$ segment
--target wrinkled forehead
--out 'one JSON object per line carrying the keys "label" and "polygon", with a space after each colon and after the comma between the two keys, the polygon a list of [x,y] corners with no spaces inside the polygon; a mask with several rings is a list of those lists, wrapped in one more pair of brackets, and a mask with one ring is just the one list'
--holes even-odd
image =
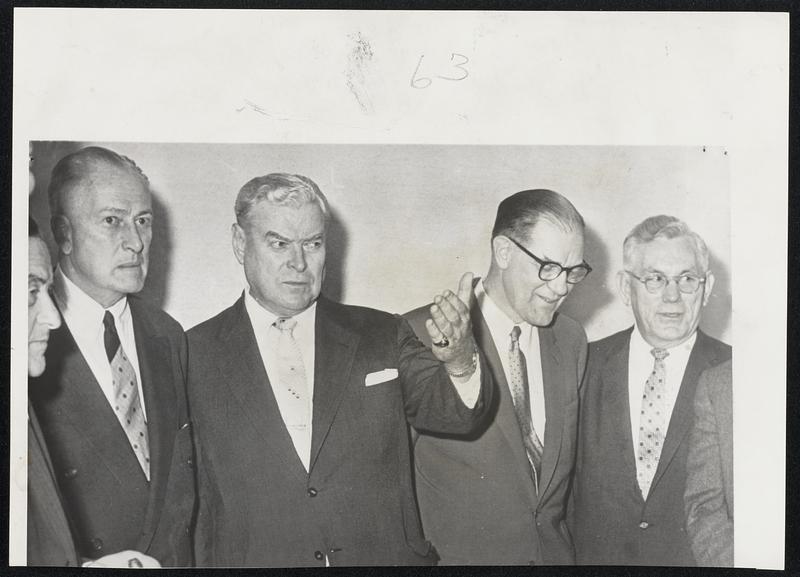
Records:
{"label": "wrinkled forehead", "polygon": [[671,274],[678,274],[684,272],[704,273],[697,247],[693,240],[687,236],[671,238],[657,238],[651,241],[639,244],[634,247],[632,266],[640,272],[656,271]]}
{"label": "wrinkled forehead", "polygon": [[65,210],[69,213],[73,211],[86,211],[101,207],[125,209],[137,212],[150,209],[152,203],[151,194],[148,186],[134,170],[123,166],[117,166],[104,162],[97,162],[87,167],[83,175],[72,183],[65,191]]}

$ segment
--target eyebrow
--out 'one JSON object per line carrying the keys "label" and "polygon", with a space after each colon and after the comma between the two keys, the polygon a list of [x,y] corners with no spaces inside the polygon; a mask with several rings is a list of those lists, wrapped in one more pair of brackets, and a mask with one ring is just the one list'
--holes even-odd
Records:
{"label": "eyebrow", "polygon": [[324,233],[320,233],[307,238],[299,239],[296,241],[285,237],[276,232],[272,231],[268,231],[265,235],[266,238],[272,238],[283,241],[288,243],[295,242],[306,242],[318,239],[324,238]]}
{"label": "eyebrow", "polygon": [[29,279],[29,283],[33,281],[34,282],[36,282],[40,284],[47,284],[47,279],[43,278],[38,275],[34,274],[29,274],[28,281]]}

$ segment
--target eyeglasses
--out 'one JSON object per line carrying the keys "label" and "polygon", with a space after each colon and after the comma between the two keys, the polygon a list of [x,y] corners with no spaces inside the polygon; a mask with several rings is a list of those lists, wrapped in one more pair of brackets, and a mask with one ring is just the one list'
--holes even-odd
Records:
{"label": "eyeglasses", "polygon": [[706,278],[701,278],[695,275],[687,273],[672,277],[659,273],[651,273],[644,277],[640,277],[630,271],[624,271],[637,280],[645,285],[646,290],[650,293],[655,294],[660,292],[668,285],[670,281],[675,281],[680,292],[686,294],[692,294],[696,293],[700,286],[706,282]]}
{"label": "eyeglasses", "polygon": [[578,265],[570,267],[565,267],[556,262],[541,259],[532,253],[516,240],[510,237],[507,237],[523,252],[538,263],[540,267],[538,275],[540,279],[546,282],[557,279],[563,272],[566,272],[566,281],[570,284],[576,284],[585,279],[592,269],[585,261]]}

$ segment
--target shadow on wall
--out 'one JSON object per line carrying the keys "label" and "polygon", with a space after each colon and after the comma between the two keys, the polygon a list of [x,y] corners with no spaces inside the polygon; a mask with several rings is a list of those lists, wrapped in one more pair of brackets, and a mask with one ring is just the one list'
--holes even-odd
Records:
{"label": "shadow on wall", "polygon": [[153,221],[153,235],[150,248],[148,273],[144,289],[139,293],[141,297],[157,308],[163,309],[168,297],[168,292],[171,260],[173,251],[173,228],[171,224],[171,218],[169,208],[160,199],[160,194],[155,190],[151,189],[152,195]]}
{"label": "shadow on wall", "polygon": [[709,267],[715,277],[715,283],[707,305],[703,311],[700,325],[703,331],[714,337],[718,338],[729,330],[731,324],[732,308],[732,301],[730,272],[718,258],[711,251],[709,261]]}
{"label": "shadow on wall", "polygon": [[348,234],[344,224],[338,215],[337,211],[331,208],[327,235],[326,258],[326,269],[325,278],[321,292],[328,298],[336,302],[344,302],[345,296],[345,283],[344,278],[346,266],[348,239]]}
{"label": "shadow on wall", "polygon": [[592,227],[587,226],[585,230],[585,244],[584,259],[592,268],[592,272],[580,283],[576,285],[559,310],[584,326],[591,324],[595,317],[616,298],[616,289],[615,285],[607,286],[606,281],[609,271],[610,262],[608,249]]}

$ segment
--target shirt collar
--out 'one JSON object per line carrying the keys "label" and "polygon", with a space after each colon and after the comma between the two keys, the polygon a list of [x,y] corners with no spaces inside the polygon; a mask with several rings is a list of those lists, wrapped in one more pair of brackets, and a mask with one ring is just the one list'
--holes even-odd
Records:
{"label": "shirt collar", "polygon": [[[651,356],[651,351],[654,347],[648,343],[640,333],[638,326],[635,326],[631,336],[631,354],[642,356],[646,355]],[[691,336],[691,337],[677,346],[668,348],[671,356],[689,356],[697,338],[697,330]]]}
{"label": "shirt collar", "polygon": [[[266,309],[251,295],[249,286],[245,292],[245,306],[249,316],[254,326],[263,327],[270,327],[282,315],[277,315]],[[294,332],[301,331],[306,332],[310,329],[313,329],[316,316],[316,310],[317,302],[315,301],[308,308],[292,317],[298,322]]]}
{"label": "shirt collar", "polygon": [[54,293],[58,306],[64,317],[69,319],[71,328],[79,325],[86,329],[94,329],[102,325],[103,316],[106,310],[110,311],[117,322],[128,312],[128,301],[126,295],[106,309],[71,281],[58,264],[54,277]]}
{"label": "shirt collar", "polygon": [[492,298],[486,291],[483,278],[477,284],[475,288],[475,295],[482,314],[486,322],[493,334],[509,336],[516,323],[521,328],[520,340],[521,344],[530,342],[533,326],[526,322],[514,323],[499,307]]}

